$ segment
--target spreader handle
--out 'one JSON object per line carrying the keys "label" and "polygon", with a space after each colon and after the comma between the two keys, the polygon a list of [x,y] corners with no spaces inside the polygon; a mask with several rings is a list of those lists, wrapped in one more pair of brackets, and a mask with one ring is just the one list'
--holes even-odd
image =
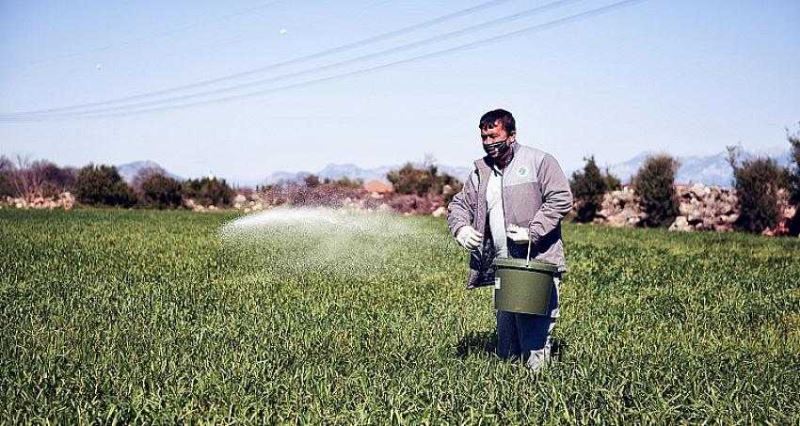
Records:
{"label": "spreader handle", "polygon": [[530,263],[531,245],[532,242],[529,237],[528,245],[526,261],[526,267],[528,267]]}

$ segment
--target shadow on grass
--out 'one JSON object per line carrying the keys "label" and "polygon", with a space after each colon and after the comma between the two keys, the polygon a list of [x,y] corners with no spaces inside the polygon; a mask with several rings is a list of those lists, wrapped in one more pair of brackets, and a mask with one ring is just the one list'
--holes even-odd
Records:
{"label": "shadow on grass", "polygon": [[456,347],[456,355],[459,357],[464,358],[472,354],[483,355],[493,355],[495,352],[497,344],[497,336],[496,331],[469,331],[459,341]]}
{"label": "shadow on grass", "polygon": [[[471,355],[495,355],[497,344],[497,333],[494,331],[471,331],[467,333],[461,338],[456,346],[456,355],[461,358],[465,358]],[[552,341],[551,356],[553,360],[563,361],[568,345],[567,340],[553,336]]]}

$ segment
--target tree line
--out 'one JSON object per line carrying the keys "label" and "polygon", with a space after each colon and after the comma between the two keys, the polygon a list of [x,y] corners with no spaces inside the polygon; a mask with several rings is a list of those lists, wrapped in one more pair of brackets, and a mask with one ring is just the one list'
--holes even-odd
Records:
{"label": "tree line", "polygon": [[222,207],[230,206],[235,190],[223,179],[207,177],[180,181],[168,175],[162,170],[154,168],[146,168],[139,171],[130,184],[123,179],[115,166],[90,164],[81,168],[61,167],[49,161],[43,160],[31,161],[18,156],[15,162],[5,156],[0,156],[0,199],[7,197],[19,197],[30,201],[38,197],[46,198],[55,197],[64,192],[69,192],[75,195],[78,202],[86,206],[140,207],[164,209],[181,207],[184,199],[192,199],[201,204]]}

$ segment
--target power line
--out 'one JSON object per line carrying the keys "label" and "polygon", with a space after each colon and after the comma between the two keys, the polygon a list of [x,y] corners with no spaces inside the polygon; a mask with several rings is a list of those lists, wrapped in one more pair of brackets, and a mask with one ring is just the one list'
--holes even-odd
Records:
{"label": "power line", "polygon": [[271,64],[245,71],[156,91],[149,92],[103,101],[86,103],[69,106],[13,113],[0,114],[0,119],[18,116],[36,115],[67,112],[95,107],[124,103],[136,100],[149,98],[202,87],[257,74],[267,71],[300,63],[365,46],[380,41],[388,39],[414,31],[432,26],[510,1],[511,0],[491,0],[475,6],[437,17],[423,22],[373,36],[350,43],[281,62]]}
{"label": "power line", "polygon": [[[516,37],[524,34],[540,32],[545,30],[608,13],[621,8],[646,1],[647,0],[624,0],[576,14],[502,34],[440,50],[378,65],[335,75],[253,92],[219,98],[151,108],[147,108],[123,112],[85,115],[84,117],[114,117],[170,110],[180,109],[202,105],[223,103],[260,96],[271,93],[308,86],[320,83],[372,72],[399,65],[416,62],[478,47],[484,45],[494,43],[507,38]],[[37,121],[36,116],[27,121]],[[8,121],[1,118],[0,121]]]}
{"label": "power line", "polygon": [[304,75],[311,74],[352,64],[439,42],[497,25],[504,24],[568,4],[584,0],[558,0],[535,8],[529,9],[509,15],[472,25],[461,29],[376,52],[322,66],[309,68],[304,70],[253,81],[246,83],[185,95],[112,107],[91,109],[75,112],[50,115],[89,115],[99,113],[107,113],[154,106],[179,101],[184,101],[233,92],[252,87],[260,86],[269,83],[293,79]]}

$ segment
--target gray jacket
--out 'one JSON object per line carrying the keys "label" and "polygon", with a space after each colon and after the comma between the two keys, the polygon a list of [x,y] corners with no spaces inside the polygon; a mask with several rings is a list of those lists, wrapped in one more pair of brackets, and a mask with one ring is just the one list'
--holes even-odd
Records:
{"label": "gray jacket", "polygon": [[[506,227],[511,224],[527,228],[532,242],[531,257],[558,265],[560,271],[566,271],[566,266],[560,224],[561,220],[572,208],[572,195],[567,178],[554,157],[538,149],[514,143],[512,147],[515,156],[503,172],[502,197]],[[494,269],[492,265],[495,253],[487,218],[486,190],[491,169],[488,156],[474,162],[475,168],[465,182],[462,191],[456,194],[448,206],[448,225],[451,233],[454,237],[463,226],[470,225],[483,234],[483,240],[478,249],[470,252],[467,288],[494,283]],[[509,257],[526,258],[528,245],[516,244],[508,240]]]}

